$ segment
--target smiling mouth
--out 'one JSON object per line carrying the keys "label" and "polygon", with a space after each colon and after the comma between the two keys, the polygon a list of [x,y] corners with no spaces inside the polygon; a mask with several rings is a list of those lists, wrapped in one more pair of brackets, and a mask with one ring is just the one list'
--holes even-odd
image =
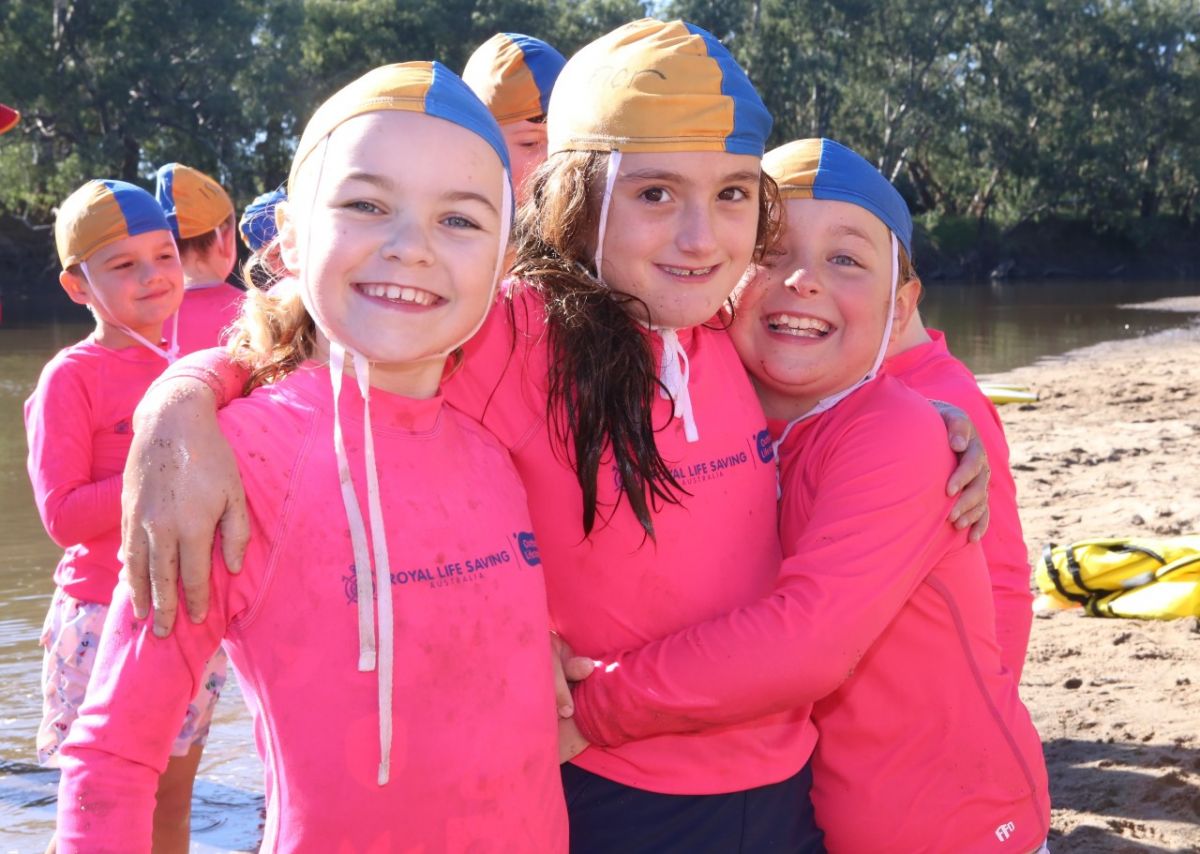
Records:
{"label": "smiling mouth", "polygon": [[687,268],[664,265],[658,265],[662,270],[670,275],[682,278],[690,278],[707,276],[717,269],[717,265],[695,268]]}
{"label": "smiling mouth", "polygon": [[420,289],[388,283],[361,283],[356,286],[360,292],[366,296],[382,299],[397,303],[427,307],[435,305],[440,302],[441,298],[434,294]]}
{"label": "smiling mouth", "polygon": [[766,325],[770,331],[798,337],[819,339],[825,337],[834,331],[834,327],[827,322],[811,316],[799,316],[785,313],[771,314],[765,318]]}

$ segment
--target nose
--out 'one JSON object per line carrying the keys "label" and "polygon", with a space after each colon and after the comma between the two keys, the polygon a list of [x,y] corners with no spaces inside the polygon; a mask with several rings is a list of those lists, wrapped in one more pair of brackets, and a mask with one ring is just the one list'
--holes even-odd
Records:
{"label": "nose", "polygon": [[717,245],[711,207],[704,204],[690,204],[685,207],[682,220],[676,239],[677,245],[681,251],[692,255],[701,256],[710,254],[715,250]]}
{"label": "nose", "polygon": [[791,272],[784,281],[784,287],[800,296],[812,296],[820,292],[820,284],[815,274],[806,265],[801,265]]}
{"label": "nose", "polygon": [[415,217],[401,215],[397,220],[382,248],[385,258],[396,260],[405,265],[430,265],[434,259],[430,236],[424,224]]}

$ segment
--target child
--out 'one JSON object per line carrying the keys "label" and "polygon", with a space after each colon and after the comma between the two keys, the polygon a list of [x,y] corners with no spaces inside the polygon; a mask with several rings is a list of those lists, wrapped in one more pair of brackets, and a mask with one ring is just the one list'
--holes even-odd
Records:
{"label": "child", "polygon": [[285,273],[279,254],[275,216],[275,210],[278,204],[286,199],[286,192],[281,188],[259,195],[246,208],[239,223],[239,231],[243,242],[253,255],[246,267],[246,282],[253,287],[266,287],[272,281],[283,277]]}
{"label": "child", "polygon": [[[944,334],[936,330],[927,330],[915,307],[906,322],[898,319],[897,331],[882,369],[925,397],[951,403],[968,413],[986,449],[991,467],[989,499],[990,527],[981,542],[990,572],[996,619],[996,637],[1001,649],[1001,660],[1020,682],[1033,619],[1029,564],[1018,511],[1015,481],[1009,466],[1009,450],[1000,418],[995,407],[981,391],[975,378],[966,366],[949,352]],[[920,282],[906,253],[901,253],[901,281],[914,283],[909,287],[920,288]]]}
{"label": "child", "polygon": [[177,241],[184,274],[185,293],[183,303],[172,325],[172,342],[180,355],[216,346],[223,342],[223,334],[237,317],[244,292],[226,282],[236,263],[237,253],[233,204],[226,192],[216,181],[195,169],[178,163],[161,166],[156,175],[156,197],[163,208]]}
{"label": "child", "polygon": [[463,80],[488,108],[499,124],[505,140],[512,165],[519,205],[526,199],[528,178],[546,158],[546,138],[545,117],[552,90],[566,60],[556,49],[542,40],[516,33],[498,33],[482,44],[470,57],[463,71]]}
{"label": "child", "polygon": [[0,103],[0,135],[1,135],[15,128],[20,119],[20,113],[16,110],[4,104]]}
{"label": "child", "polygon": [[213,573],[213,607],[204,623],[179,626],[169,641],[155,639],[123,600],[106,627],[89,701],[64,752],[59,808],[63,842],[79,851],[145,850],[154,776],[200,664],[224,638],[253,712],[270,783],[263,851],[564,851],[565,812],[558,780],[544,588],[521,485],[504,450],[474,422],[444,405],[438,390],[449,355],[478,328],[490,305],[506,242],[512,195],[503,140],[492,118],[459,79],[438,63],[415,62],[378,68],[348,85],[319,107],[302,135],[292,166],[278,240],[290,277],[267,294],[251,292],[233,348],[255,367],[254,393],[223,411],[220,425],[234,446],[250,497],[254,534],[240,574]]}
{"label": "child", "polygon": [[[177,310],[183,292],[182,273],[175,245],[161,208],[145,190],[120,181],[90,181],[67,198],[59,208],[54,232],[62,269],[59,281],[73,302],[88,306],[95,318],[95,330],[87,339],[58,353],[44,369],[24,411],[29,444],[28,467],[40,515],[51,538],[66,550],[55,571],[56,589],[43,631],[43,718],[37,736],[37,760],[44,766],[58,767],[60,746],[73,729],[94,662],[95,650],[119,573],[120,509],[123,469],[132,439],[131,416],[141,396],[166,365],[161,345],[163,321]],[[189,692],[167,745],[171,757],[159,783],[159,808],[154,817],[156,850],[186,850],[192,782],[225,674],[220,657],[197,676],[196,689]]]}
{"label": "child", "polygon": [[803,140],[769,152],[763,161],[787,202],[786,233],[779,253],[745,279],[735,296],[731,335],[778,437],[782,495],[780,529],[785,558],[777,589],[761,601],[626,652],[605,655],[592,676],[576,686],[574,723],[590,742],[608,745],[713,726],[728,726],[800,704],[821,732],[814,759],[813,802],[830,851],[1035,852],[1048,832],[1049,802],[1040,742],[997,647],[987,569],[981,549],[945,521],[944,479],[952,467],[937,416],[925,399],[879,371],[897,317],[912,312],[918,290],[914,279],[898,283],[899,247],[910,252],[911,221],[901,196],[862,158],[831,140]]}
{"label": "child", "polygon": [[[534,177],[523,215],[516,275],[522,278],[467,347],[462,367],[445,388],[453,403],[478,418],[510,449],[527,490],[547,579],[551,620],[586,655],[647,641],[766,595],[778,574],[774,470],[764,418],[726,333],[711,321],[751,259],[766,251],[775,225],[772,186],[759,165],[771,119],[742,71],[711,35],[691,25],[644,20],[620,28],[581,50],[564,68],[548,111],[549,160]],[[804,718],[785,711],[741,724],[587,752],[565,771],[573,851],[749,850],[818,850],[821,838],[804,810],[815,731]],[[246,377],[210,364],[172,371],[170,406],[152,401],[159,434],[206,440],[205,407],[239,390]],[[146,558],[140,520],[132,522],[128,550]],[[238,494],[224,472],[210,469],[223,496]],[[211,500],[211,484],[187,485],[188,495]],[[151,472],[146,495],[163,485]]]}

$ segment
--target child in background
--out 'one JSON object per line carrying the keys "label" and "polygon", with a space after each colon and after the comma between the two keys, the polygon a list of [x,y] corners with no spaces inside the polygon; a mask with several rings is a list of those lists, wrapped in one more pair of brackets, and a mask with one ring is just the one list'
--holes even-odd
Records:
{"label": "child in background", "polygon": [[222,410],[221,428],[234,447],[249,499],[254,532],[239,575],[219,564],[212,577],[212,607],[204,624],[180,624],[169,640],[155,639],[124,597],[106,627],[88,703],[63,751],[59,809],[62,839],[73,851],[145,851],[155,776],[201,664],[224,638],[255,718],[269,786],[263,851],[566,851],[566,816],[558,774],[545,590],[523,489],[506,451],[477,423],[444,404],[439,389],[448,358],[483,323],[496,290],[511,221],[512,193],[504,142],[492,117],[456,76],[437,63],[414,62],[377,68],[336,93],[310,119],[295,154],[277,238],[289,276],[266,292],[251,291],[231,349],[253,369],[252,394]]}
{"label": "child in background", "polygon": [[[925,328],[918,309],[914,308],[907,320],[897,317],[897,330],[882,369],[925,397],[951,403],[968,413],[986,449],[991,469],[989,500],[989,529],[981,541],[989,569],[995,606],[996,636],[1001,648],[1001,660],[1020,683],[1033,617],[1028,555],[1019,517],[1015,483],[1009,464],[1009,449],[997,408],[985,397],[971,371],[949,352],[944,333]],[[920,292],[921,284],[907,252],[901,252],[901,281]]]}
{"label": "child in background", "polygon": [[16,110],[4,104],[0,103],[0,135],[1,135],[15,128],[20,119],[20,113]]}
{"label": "child in background", "polygon": [[772,424],[781,477],[780,533],[785,559],[775,591],[760,601],[634,649],[602,656],[593,675],[576,685],[573,723],[590,742],[607,745],[737,723],[798,705],[820,733],[813,761],[812,801],[831,852],[1032,852],[1042,847],[1050,825],[1047,779],[1038,736],[998,648],[988,571],[981,548],[946,522],[945,479],[953,465],[937,415],[924,397],[879,372],[894,326],[914,308],[920,285],[913,279],[900,281],[900,251],[910,252],[912,223],[903,199],[867,161],[832,140],[794,142],[768,153],[762,162],[786,201],[786,232],[779,251],[748,273],[734,296],[731,335]]}
{"label": "child in background", "polygon": [[246,207],[239,222],[239,231],[243,244],[253,253],[245,267],[246,284],[258,288],[268,287],[272,282],[285,276],[286,271],[279,256],[279,244],[275,239],[277,232],[275,213],[277,205],[286,199],[286,192],[282,187],[258,196]]}
{"label": "child in background", "polygon": [[[61,264],[60,283],[73,302],[90,307],[96,328],[86,340],[60,351],[44,369],[24,411],[29,445],[28,469],[41,518],[51,538],[66,550],[55,571],[56,589],[43,631],[43,718],[37,736],[38,762],[56,768],[62,743],[73,729],[95,660],[96,647],[118,578],[122,473],[133,436],[131,424],[135,405],[166,364],[162,335],[164,321],[178,309],[183,292],[182,273],[173,237],[160,207],[144,189],[118,181],[90,181],[61,204],[54,229]],[[155,851],[186,851],[192,785],[217,698],[226,675],[220,657],[202,669],[170,736],[168,751],[172,758],[150,782],[158,785],[158,808],[154,817]]]}
{"label": "child in background", "polygon": [[228,195],[216,181],[195,169],[178,163],[161,166],[156,175],[156,197],[162,206],[177,242],[184,275],[185,295],[178,314],[169,326],[171,340],[179,356],[223,344],[223,334],[237,317],[244,292],[226,282],[237,261],[234,207]]}
{"label": "child in background", "polygon": [[528,178],[546,158],[546,114],[552,90],[566,60],[556,49],[542,40],[516,33],[499,33],[484,42],[470,57],[463,71],[463,80],[488,108],[501,127],[511,161],[519,206],[526,199]]}

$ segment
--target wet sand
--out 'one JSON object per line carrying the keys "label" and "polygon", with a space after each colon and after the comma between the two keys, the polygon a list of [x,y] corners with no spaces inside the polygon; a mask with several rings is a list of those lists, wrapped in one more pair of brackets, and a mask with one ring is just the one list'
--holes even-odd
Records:
{"label": "wet sand", "polygon": [[[1053,801],[1051,849],[1062,852],[1200,852],[1200,618],[1161,622],[1099,619],[1073,611],[1056,611],[1036,617],[1021,691],[1044,741]],[[1037,404],[1002,406],[1030,560],[1036,561],[1043,545],[1096,537],[1167,536],[1200,531],[1200,325],[1139,339],[1101,344],[988,378],[1032,387],[1041,395]],[[1173,299],[1153,307],[1200,313],[1200,298]]]}

